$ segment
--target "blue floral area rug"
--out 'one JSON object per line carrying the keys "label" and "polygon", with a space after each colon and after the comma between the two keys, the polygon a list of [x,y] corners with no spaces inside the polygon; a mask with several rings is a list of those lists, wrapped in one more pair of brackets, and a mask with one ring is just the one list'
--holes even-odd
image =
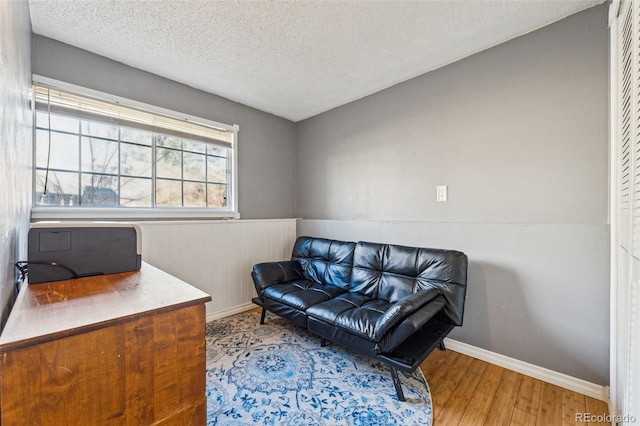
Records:
{"label": "blue floral area rug", "polygon": [[320,338],[284,319],[268,314],[264,325],[260,325],[258,312],[233,316],[207,323],[206,330],[207,369],[207,425],[361,425],[365,426],[380,425],[431,425],[432,410],[429,389],[420,368],[411,376],[398,372],[407,402],[398,401],[388,367],[383,363],[357,354],[337,345],[320,346]]}

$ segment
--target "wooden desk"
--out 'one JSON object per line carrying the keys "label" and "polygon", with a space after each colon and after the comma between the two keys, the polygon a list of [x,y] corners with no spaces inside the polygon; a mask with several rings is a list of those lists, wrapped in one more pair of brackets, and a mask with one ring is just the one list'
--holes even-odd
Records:
{"label": "wooden desk", "polygon": [[0,396],[2,424],[72,425],[105,424],[146,425],[152,424],[204,425],[206,420],[205,377],[205,302],[212,300],[209,295],[170,275],[145,263],[140,271],[23,286],[0,338]]}

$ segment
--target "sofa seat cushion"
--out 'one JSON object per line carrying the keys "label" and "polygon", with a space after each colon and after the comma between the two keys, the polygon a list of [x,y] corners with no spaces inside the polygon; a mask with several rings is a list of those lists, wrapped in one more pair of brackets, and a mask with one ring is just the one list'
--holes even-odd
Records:
{"label": "sofa seat cushion", "polygon": [[392,304],[384,300],[375,299],[363,294],[350,292],[338,296],[330,300],[312,306],[307,309],[307,315],[334,325],[340,328],[370,340],[375,341],[375,326],[379,317],[381,317],[389,308]]}
{"label": "sofa seat cushion", "polygon": [[337,286],[320,284],[304,279],[300,279],[281,284],[271,285],[264,290],[263,296],[288,305],[297,309],[304,311],[311,306],[327,301],[346,292],[346,290]]}

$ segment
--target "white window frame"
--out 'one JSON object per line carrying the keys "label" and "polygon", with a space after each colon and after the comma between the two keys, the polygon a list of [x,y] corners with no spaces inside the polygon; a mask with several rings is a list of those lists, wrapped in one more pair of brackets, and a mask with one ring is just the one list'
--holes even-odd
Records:
{"label": "white window frame", "polygon": [[[226,208],[150,207],[141,208],[129,207],[63,207],[37,206],[34,199],[31,215],[32,220],[147,220],[222,219],[239,219],[238,200],[238,136],[239,128],[238,124],[230,125],[136,101],[34,74],[32,78],[34,85],[42,85],[83,96],[117,104],[180,120],[185,120],[213,127],[233,133],[233,138],[230,162],[232,166],[228,192],[231,196]],[[33,133],[33,164],[32,171],[34,182],[36,173],[35,160],[35,134],[36,128],[34,119]],[[35,114],[35,99],[32,99],[32,113]]]}

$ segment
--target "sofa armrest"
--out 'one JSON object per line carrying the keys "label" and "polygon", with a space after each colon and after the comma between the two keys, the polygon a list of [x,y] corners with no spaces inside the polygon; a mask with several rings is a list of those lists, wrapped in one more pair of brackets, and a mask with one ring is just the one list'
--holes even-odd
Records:
{"label": "sofa armrest", "polygon": [[414,293],[401,299],[392,305],[376,322],[374,330],[374,340],[379,341],[392,328],[398,324],[410,315],[430,302],[441,294],[440,290],[432,288]]}
{"label": "sofa armrest", "polygon": [[385,336],[376,344],[375,351],[377,354],[391,352],[399,345],[430,321],[434,320],[447,304],[443,296],[438,296],[402,320],[393,330]]}
{"label": "sofa armrest", "polygon": [[259,296],[261,296],[266,288],[275,284],[285,283],[294,280],[304,278],[303,271],[298,261],[283,261],[279,262],[270,262],[253,265],[252,276],[256,290]]}

